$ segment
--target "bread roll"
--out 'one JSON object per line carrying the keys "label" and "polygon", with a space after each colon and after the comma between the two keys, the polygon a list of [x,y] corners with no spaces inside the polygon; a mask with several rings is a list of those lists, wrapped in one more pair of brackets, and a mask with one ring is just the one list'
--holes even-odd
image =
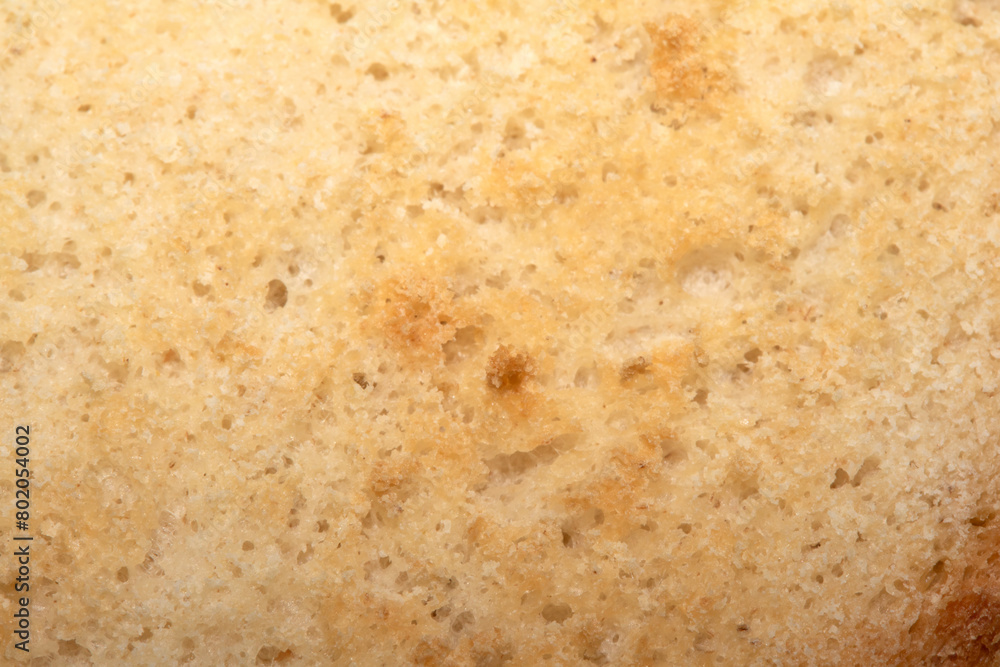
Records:
{"label": "bread roll", "polygon": [[[32,535],[30,654],[4,634],[3,661],[58,665],[632,666],[997,665],[999,652],[1000,222],[1000,5],[991,0],[734,2],[451,1],[181,0],[170,3],[21,0],[0,9],[0,221],[0,407],[4,447],[0,613],[9,620],[19,607],[13,536]],[[27,531],[15,528],[15,426],[31,426],[31,521]]]}

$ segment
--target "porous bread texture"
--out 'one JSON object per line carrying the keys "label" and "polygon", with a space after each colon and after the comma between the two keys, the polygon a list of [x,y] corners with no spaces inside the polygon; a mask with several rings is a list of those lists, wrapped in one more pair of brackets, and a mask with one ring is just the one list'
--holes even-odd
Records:
{"label": "porous bread texture", "polygon": [[[346,665],[977,665],[997,662],[1000,609],[998,574],[1000,243],[998,4],[985,0],[886,2],[387,2],[221,0],[166,3],[20,0],[0,8],[0,221],[0,414],[7,453],[15,424],[31,424],[33,455],[32,655],[39,664]],[[12,541],[13,467],[0,476],[3,628],[14,610]],[[4,632],[4,661],[24,660]]]}

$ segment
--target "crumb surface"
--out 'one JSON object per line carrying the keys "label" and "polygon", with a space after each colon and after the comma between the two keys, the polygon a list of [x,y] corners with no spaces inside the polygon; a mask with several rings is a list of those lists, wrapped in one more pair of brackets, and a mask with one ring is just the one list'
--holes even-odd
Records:
{"label": "crumb surface", "polygon": [[[41,665],[536,665],[997,665],[1000,652],[1000,397],[1000,143],[1000,5],[990,0],[914,2],[442,1],[428,2],[15,0],[0,7],[0,404],[5,454],[16,424],[31,424],[33,443],[32,656]],[[14,610],[13,475],[0,474],[0,616]],[[2,661],[23,660],[5,635]]]}

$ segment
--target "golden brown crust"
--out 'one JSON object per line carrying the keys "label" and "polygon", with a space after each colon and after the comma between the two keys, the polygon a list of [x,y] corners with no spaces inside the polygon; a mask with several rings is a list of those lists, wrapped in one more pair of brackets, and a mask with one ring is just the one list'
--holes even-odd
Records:
{"label": "golden brown crust", "polygon": [[731,76],[727,68],[724,56],[705,47],[706,38],[699,23],[687,17],[679,15],[668,15],[659,23],[646,23],[645,28],[652,43],[652,57],[650,61],[650,72],[655,83],[658,97],[665,103],[674,102],[689,103],[713,100],[732,87]]}
{"label": "golden brown crust", "polygon": [[520,389],[525,380],[529,378],[534,372],[534,366],[529,356],[523,352],[513,352],[505,345],[500,345],[489,359],[486,375],[487,382],[498,391],[510,391]]}

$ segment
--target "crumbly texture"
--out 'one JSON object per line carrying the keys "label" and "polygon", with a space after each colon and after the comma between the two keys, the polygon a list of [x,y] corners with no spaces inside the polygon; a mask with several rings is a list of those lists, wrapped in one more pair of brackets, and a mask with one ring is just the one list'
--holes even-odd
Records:
{"label": "crumbly texture", "polygon": [[[401,2],[12,0],[0,7],[0,412],[6,472],[0,476],[0,627],[8,628],[13,610],[13,425],[32,427],[32,654],[38,664],[345,665],[993,665],[1000,650],[1000,455],[1000,174],[1000,4],[992,0],[731,2],[527,0]],[[24,660],[4,630],[2,660]]]}

